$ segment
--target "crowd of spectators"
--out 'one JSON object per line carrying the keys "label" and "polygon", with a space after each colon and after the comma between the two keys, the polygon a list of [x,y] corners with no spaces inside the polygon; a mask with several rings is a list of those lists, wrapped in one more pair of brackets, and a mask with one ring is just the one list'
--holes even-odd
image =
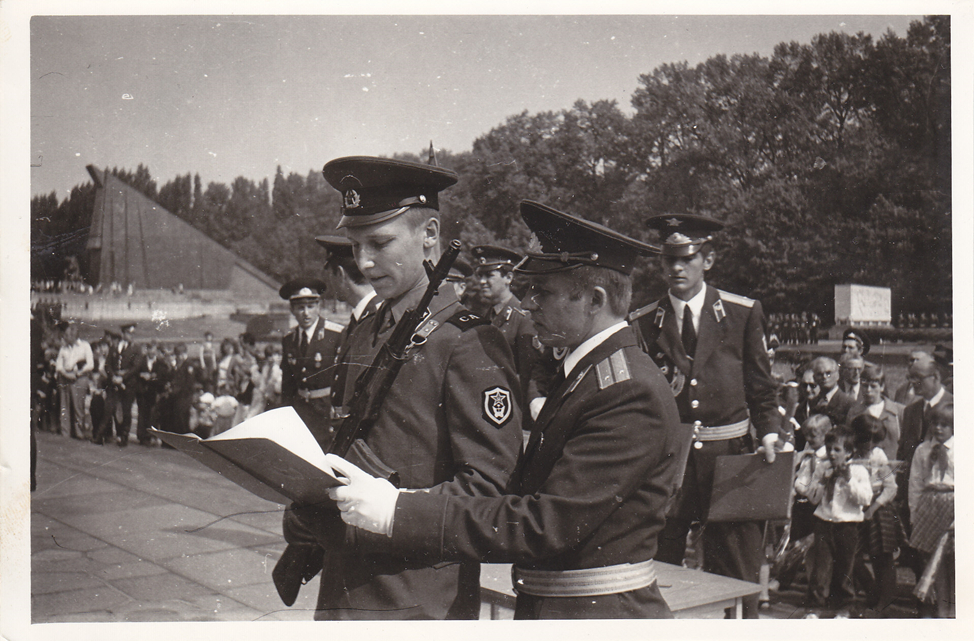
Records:
{"label": "crowd of spectators", "polygon": [[807,587],[807,604],[813,613],[831,610],[845,617],[859,608],[863,596],[867,607],[882,615],[892,605],[897,585],[896,564],[913,570],[917,582],[915,607],[920,617],[955,617],[954,594],[953,518],[954,510],[952,354],[940,347],[932,353],[917,350],[909,355],[907,384],[899,390],[887,390],[884,368],[868,360],[869,345],[855,330],[845,333],[842,353],[835,358],[821,355],[796,367],[794,378],[782,386],[782,414],[793,435],[797,452],[795,494],[790,531],[791,550],[781,556],[796,563],[782,563],[776,578],[783,587],[789,585],[803,569]]}
{"label": "crowd of spectators", "polygon": [[258,344],[252,336],[226,337],[217,344],[212,333],[207,332],[201,342],[164,344],[156,340],[134,341],[134,324],[124,325],[120,331],[107,330],[100,339],[90,342],[79,337],[77,324],[62,321],[45,329],[43,323],[32,321],[32,428],[102,445],[110,442],[122,447],[128,446],[134,415],[137,443],[150,447],[157,442],[148,430],[149,426],[176,433],[195,432],[205,439],[281,403],[281,343]]}

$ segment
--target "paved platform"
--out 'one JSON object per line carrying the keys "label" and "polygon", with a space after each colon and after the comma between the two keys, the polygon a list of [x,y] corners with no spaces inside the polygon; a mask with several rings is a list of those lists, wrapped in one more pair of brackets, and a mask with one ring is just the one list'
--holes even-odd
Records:
{"label": "paved platform", "polygon": [[[259,499],[175,450],[131,444],[123,449],[115,445],[102,446],[43,432],[38,434],[38,489],[31,494],[31,623],[80,622],[282,621],[312,622],[317,585],[303,587],[295,605],[288,609],[279,601],[270,574],[284,547],[281,531],[282,506]],[[800,606],[805,586],[799,583],[787,590],[772,592],[770,606],[761,612],[761,618],[785,619],[802,618],[808,611]],[[880,617],[914,618],[909,594],[914,582],[910,572],[901,569],[896,603]],[[485,604],[481,619],[490,619],[489,605]]]}
{"label": "paved platform", "polygon": [[271,581],[271,572],[284,547],[281,531],[282,507],[253,496],[177,451],[157,447],[101,445],[39,432],[37,486],[31,500],[31,619],[32,623],[80,621],[119,622],[142,621],[241,621],[264,620],[311,621],[318,586],[306,586],[291,609],[282,604]]}

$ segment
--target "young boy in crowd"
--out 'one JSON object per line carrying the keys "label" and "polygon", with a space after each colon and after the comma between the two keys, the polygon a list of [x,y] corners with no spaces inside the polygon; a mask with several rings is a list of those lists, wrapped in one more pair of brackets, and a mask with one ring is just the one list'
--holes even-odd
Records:
{"label": "young boy in crowd", "polygon": [[800,428],[806,438],[805,447],[796,458],[796,471],[795,484],[796,494],[792,512],[791,538],[797,541],[812,533],[813,527],[813,515],[817,506],[810,502],[808,497],[814,472],[819,464],[828,458],[825,442],[826,435],[831,431],[833,426],[828,416],[821,414],[812,414]]}
{"label": "young boy in crowd", "polygon": [[934,591],[938,618],[955,618],[955,579],[953,534],[954,522],[954,478],[953,403],[941,403],[931,408],[926,418],[928,438],[917,447],[910,469],[908,498],[913,529],[910,544],[924,555],[925,565],[929,562],[942,536],[946,533],[951,533],[934,578]]}
{"label": "young boy in crowd", "polygon": [[814,567],[809,587],[811,605],[819,608],[831,606],[838,610],[835,618],[847,618],[856,598],[851,578],[859,539],[859,528],[864,516],[863,507],[872,503],[872,490],[868,471],[862,463],[853,461],[854,437],[851,431],[842,426],[829,432],[824,439],[829,458],[816,464],[808,490],[808,499],[818,506],[814,513],[813,530],[815,537],[812,553]]}

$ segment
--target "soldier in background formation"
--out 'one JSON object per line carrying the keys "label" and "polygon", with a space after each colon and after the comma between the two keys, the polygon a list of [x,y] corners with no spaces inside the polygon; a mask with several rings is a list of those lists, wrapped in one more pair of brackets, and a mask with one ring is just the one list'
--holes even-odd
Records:
{"label": "soldier in background formation", "polygon": [[789,345],[794,344],[818,344],[821,325],[821,320],[817,313],[809,313],[804,311],[799,314],[793,313],[779,313],[769,314],[767,320],[768,337],[776,337],[781,344]]}

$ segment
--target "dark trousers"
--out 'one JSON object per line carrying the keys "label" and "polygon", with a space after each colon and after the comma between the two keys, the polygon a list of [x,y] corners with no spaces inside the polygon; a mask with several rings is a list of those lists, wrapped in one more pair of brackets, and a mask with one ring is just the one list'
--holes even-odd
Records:
{"label": "dark trousers", "polygon": [[106,438],[111,439],[111,430],[108,415],[106,411],[106,402],[103,394],[96,394],[92,396],[89,408],[89,412],[92,423],[92,441],[98,444],[103,444]]}
{"label": "dark trousers", "polygon": [[815,541],[811,551],[814,561],[812,576],[809,584],[811,601],[815,606],[822,607],[830,606],[838,608],[847,608],[853,605],[855,597],[853,582],[853,573],[859,538],[860,522],[830,522],[816,517],[814,527]]}
{"label": "dark trousers", "polygon": [[155,419],[155,409],[157,398],[157,394],[153,392],[140,394],[137,397],[138,408],[137,429],[137,438],[140,443],[146,443],[152,440],[147,428],[152,426]]}
{"label": "dark trousers", "polygon": [[[116,437],[123,443],[128,441],[129,432],[131,427],[132,411],[132,406],[135,399],[132,393],[125,390],[109,390],[106,401],[106,410],[111,420],[115,422],[115,427]],[[121,420],[119,421],[117,415],[119,406],[121,406]]]}

